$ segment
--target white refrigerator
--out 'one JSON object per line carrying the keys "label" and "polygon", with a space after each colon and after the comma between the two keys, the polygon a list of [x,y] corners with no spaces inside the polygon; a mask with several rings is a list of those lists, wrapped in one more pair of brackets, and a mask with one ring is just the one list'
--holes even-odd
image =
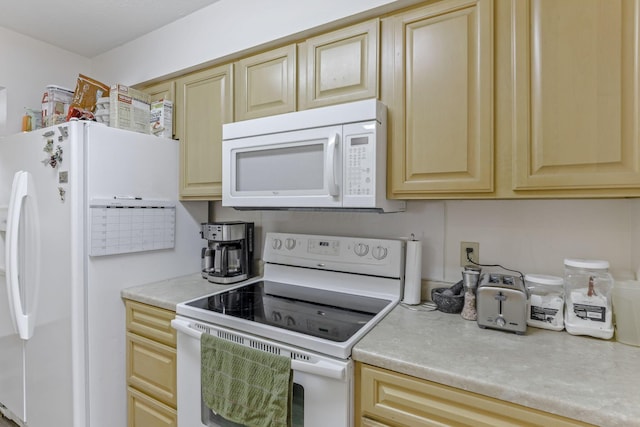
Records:
{"label": "white refrigerator", "polygon": [[31,427],[109,427],[126,425],[125,311],[120,292],[123,288],[197,272],[200,268],[200,253],[203,243],[199,233],[199,224],[207,220],[207,202],[178,202],[178,141],[111,128],[98,123],[74,121],[32,132],[0,138],[0,310],[0,411],[20,424]]}

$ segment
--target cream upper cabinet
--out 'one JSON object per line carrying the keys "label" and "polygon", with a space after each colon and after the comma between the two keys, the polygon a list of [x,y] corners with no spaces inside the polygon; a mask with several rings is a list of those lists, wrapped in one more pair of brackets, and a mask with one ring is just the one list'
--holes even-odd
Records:
{"label": "cream upper cabinet", "polygon": [[299,45],[299,110],[363,99],[378,97],[379,32],[379,18],[364,22],[308,39]]}
{"label": "cream upper cabinet", "polygon": [[160,82],[144,87],[140,90],[142,90],[150,95],[152,101],[167,100],[175,102],[175,81],[170,80]]}
{"label": "cream upper cabinet", "polygon": [[227,64],[182,77],[176,80],[176,133],[180,141],[180,195],[181,199],[206,200],[219,200],[221,196],[221,188],[222,124],[233,121],[232,64]]}
{"label": "cream upper cabinet", "polygon": [[390,139],[389,186],[391,195],[396,198],[427,198],[460,193],[490,193],[494,190],[493,135],[493,0],[445,0],[385,18],[382,23],[382,99],[389,107]]}
{"label": "cream upper cabinet", "polygon": [[295,111],[296,107],[296,46],[293,44],[239,60],[235,67],[235,97],[236,103],[235,120],[238,121],[265,116]]}
{"label": "cream upper cabinet", "polygon": [[554,189],[587,189],[640,187],[640,16],[640,2],[636,0],[519,0],[513,2],[512,23],[514,91],[513,118],[513,190]]}
{"label": "cream upper cabinet", "polygon": [[[142,90],[149,94],[152,102],[163,100],[171,101],[175,103],[175,81],[170,80],[168,81],[164,81],[148,86],[142,88]],[[175,113],[176,109],[174,104],[172,119],[172,123],[174,124],[172,131],[172,137],[175,137]]]}

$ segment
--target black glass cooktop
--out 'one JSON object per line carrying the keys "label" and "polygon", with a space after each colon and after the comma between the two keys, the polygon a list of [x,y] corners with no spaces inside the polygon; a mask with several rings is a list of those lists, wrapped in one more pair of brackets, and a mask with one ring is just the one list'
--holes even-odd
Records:
{"label": "black glass cooktop", "polygon": [[376,315],[392,302],[388,300],[298,286],[265,280],[251,283],[241,287],[192,301],[187,305],[226,315],[338,342],[346,341]]}

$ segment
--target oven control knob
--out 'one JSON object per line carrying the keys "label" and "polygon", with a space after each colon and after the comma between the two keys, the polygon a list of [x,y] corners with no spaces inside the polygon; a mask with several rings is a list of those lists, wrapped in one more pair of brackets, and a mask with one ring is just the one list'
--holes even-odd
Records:
{"label": "oven control knob", "polygon": [[296,321],[295,320],[292,316],[288,315],[285,317],[286,325],[289,326],[294,326],[296,325]]}
{"label": "oven control knob", "polygon": [[361,257],[366,255],[367,254],[369,250],[369,246],[365,244],[361,243],[359,243],[354,246],[354,250],[355,254]]}
{"label": "oven control knob", "polygon": [[386,248],[382,246],[377,246],[372,249],[372,254],[375,259],[380,260],[384,259],[387,255],[388,252]]}
{"label": "oven control knob", "polygon": [[500,316],[496,318],[496,322],[497,326],[501,327],[505,327],[506,323],[506,320],[500,314]]}
{"label": "oven control knob", "polygon": [[296,244],[296,243],[295,239],[291,238],[287,238],[285,241],[285,245],[286,249],[291,250],[295,248]]}
{"label": "oven control knob", "polygon": [[280,239],[276,238],[275,238],[272,243],[272,247],[277,250],[281,249],[282,245],[282,241]]}
{"label": "oven control knob", "polygon": [[275,322],[279,322],[282,320],[282,316],[280,312],[276,311],[275,311],[273,312],[272,313],[272,320]]}

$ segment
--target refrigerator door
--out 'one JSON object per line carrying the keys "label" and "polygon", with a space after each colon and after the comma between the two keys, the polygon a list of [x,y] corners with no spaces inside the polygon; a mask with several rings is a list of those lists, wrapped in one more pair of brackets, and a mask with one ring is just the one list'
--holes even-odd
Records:
{"label": "refrigerator door", "polygon": [[[198,272],[200,268],[200,223],[207,221],[207,202],[178,202],[178,141],[114,129],[100,124],[75,121],[23,134],[0,138],[0,211],[9,204],[11,185],[15,173],[20,170],[29,172],[38,200],[41,254],[40,283],[35,302],[30,300],[37,293],[28,289],[23,296],[30,324],[34,319],[32,337],[25,341],[19,338],[10,316],[5,277],[0,275],[0,404],[10,407],[31,427],[67,426],[78,427],[106,427],[126,425],[125,312],[120,290],[128,287]],[[175,244],[174,248],[101,256],[88,256],[86,249],[90,236],[89,204],[92,199],[111,199],[115,197],[139,197],[145,200],[175,201]],[[7,235],[0,230],[0,237]]]}
{"label": "refrigerator door", "polygon": [[37,200],[32,175],[27,171],[18,171],[14,176],[7,217],[6,238],[5,273],[9,302],[10,311],[16,331],[22,340],[29,340],[33,335],[37,308],[40,268],[40,251],[39,240],[40,236]]}
{"label": "refrigerator door", "polygon": [[7,182],[0,181],[0,228],[0,406],[0,410],[9,418],[22,421],[25,417],[24,380],[24,366],[23,349],[24,343],[17,334],[14,320],[11,314],[8,291],[5,274],[6,217],[8,212],[9,194],[11,187],[11,181]]}
{"label": "refrigerator door", "polygon": [[87,345],[89,385],[88,404],[91,427],[123,426],[127,424],[126,409],[126,357],[125,310],[121,295],[122,289],[133,286],[193,273],[200,272],[200,252],[203,242],[200,236],[200,223],[207,220],[207,204],[202,202],[194,202],[188,206],[178,201],[178,171],[179,145],[178,141],[91,124],[87,128],[86,157],[86,201],[119,197],[140,198],[142,204],[146,201],[169,201],[175,203],[175,243],[173,248],[143,251],[100,256],[86,256]]}
{"label": "refrigerator door", "polygon": [[[0,396],[0,400],[18,419],[32,427],[55,425],[72,426],[73,402],[71,385],[72,371],[70,344],[71,339],[70,302],[71,289],[69,244],[70,216],[69,203],[60,198],[60,173],[70,174],[69,166],[73,157],[68,141],[58,126],[28,133],[11,136],[0,139],[0,205],[8,205],[5,245],[6,275],[0,301]],[[6,314],[12,309],[17,316],[13,320]],[[57,153],[57,159],[52,168],[51,157]],[[10,193],[12,186],[15,190],[13,197]],[[8,201],[13,198],[13,207]],[[41,273],[38,279],[38,265]],[[7,287],[7,277],[11,286]]]}

